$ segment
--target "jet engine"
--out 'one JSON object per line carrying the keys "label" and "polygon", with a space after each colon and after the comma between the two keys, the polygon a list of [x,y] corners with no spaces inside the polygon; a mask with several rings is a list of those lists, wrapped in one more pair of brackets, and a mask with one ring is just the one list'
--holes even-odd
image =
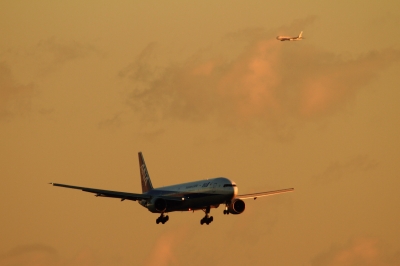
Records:
{"label": "jet engine", "polygon": [[161,213],[165,212],[167,208],[167,204],[166,200],[165,200],[161,198],[155,198],[148,202],[147,207],[150,212],[157,213]]}
{"label": "jet engine", "polygon": [[239,199],[235,199],[228,205],[228,209],[229,213],[234,214],[241,214],[245,209],[245,204],[243,200]]}

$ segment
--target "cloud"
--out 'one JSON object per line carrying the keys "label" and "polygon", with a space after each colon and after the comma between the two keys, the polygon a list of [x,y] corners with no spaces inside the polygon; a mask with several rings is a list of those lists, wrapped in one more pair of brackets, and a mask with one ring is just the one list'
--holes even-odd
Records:
{"label": "cloud", "polygon": [[322,253],[313,259],[311,263],[312,266],[368,266],[366,265],[392,266],[400,264],[400,251],[393,252],[384,247],[377,239],[371,238],[356,238],[351,240],[345,245],[334,245],[326,252]]}
{"label": "cloud", "polygon": [[67,63],[67,62],[79,59],[83,59],[93,53],[100,54],[98,50],[94,46],[80,43],[76,41],[71,41],[59,40],[53,37],[52,38],[46,39],[39,41],[36,45],[31,48],[27,50],[27,56],[30,56],[34,58],[37,65],[36,66],[39,70],[39,75],[43,75],[55,70],[56,70],[61,66]]}
{"label": "cloud", "polygon": [[120,112],[115,114],[110,118],[105,119],[101,120],[98,124],[98,127],[99,129],[110,128],[120,127],[122,123],[121,120],[121,118],[122,112]]}
{"label": "cloud", "polygon": [[48,265],[58,265],[58,255],[55,249],[51,247],[43,245],[37,244],[32,245],[18,246],[6,254],[0,257],[0,265],[6,266],[10,265],[18,265],[22,266],[27,265],[31,266]]}
{"label": "cloud", "polygon": [[119,72],[119,77],[123,78],[129,76],[132,80],[147,82],[151,81],[154,77],[154,71],[151,66],[151,62],[155,60],[154,52],[156,51],[157,45],[154,41],[145,47],[143,51],[139,54],[135,61],[129,65]]}
{"label": "cloud", "polygon": [[313,180],[318,183],[324,184],[333,182],[338,180],[342,178],[347,175],[353,175],[357,172],[362,172],[369,171],[378,167],[379,163],[375,160],[371,159],[365,155],[359,155],[347,161],[343,162],[336,161],[331,163],[326,169],[325,171],[313,177]]}
{"label": "cloud", "polygon": [[2,256],[0,254],[0,265],[5,266],[12,266],[16,265],[21,266],[76,266],[85,265],[83,266],[99,265],[95,260],[92,251],[88,249],[84,249],[78,252],[76,256],[68,259],[62,258],[54,248],[46,245],[38,244],[32,244],[30,245],[26,245],[18,246]]}
{"label": "cloud", "polygon": [[[1,56],[3,60],[0,64],[0,121],[16,115],[22,115],[28,113],[32,108],[32,98],[39,92],[33,82],[31,82],[25,85],[19,84],[16,80],[22,79],[27,80],[37,80],[38,77],[45,75],[60,68],[68,62],[86,57],[92,53],[100,54],[92,45],[86,45],[73,41],[61,41],[54,38],[42,40],[32,47],[24,49],[11,49],[3,53]],[[38,107],[38,112],[45,115],[53,112],[53,108],[46,108]],[[9,65],[13,65],[12,69],[19,69],[13,74]]]}
{"label": "cloud", "polygon": [[25,85],[21,85],[15,82],[12,76],[11,70],[3,63],[0,63],[0,120],[3,120],[15,115],[22,115],[31,110],[31,101],[34,94],[34,88],[33,84]]}
{"label": "cloud", "polygon": [[141,53],[136,61],[122,71],[120,77],[131,78],[133,89],[128,98],[128,104],[136,111],[140,111],[146,118],[157,119],[171,118],[186,121],[202,121],[213,119],[228,125],[246,125],[255,121],[269,125],[284,124],[293,119],[305,121],[333,113],[355,98],[356,94],[376,77],[383,69],[400,60],[400,51],[393,49],[373,51],[350,58],[324,50],[310,44],[305,40],[301,42],[280,42],[275,39],[277,32],[293,30],[314,22],[314,16],[306,19],[293,22],[290,26],[267,32],[259,29],[243,31],[225,38],[220,44],[198,52],[184,62],[167,65],[161,69],[154,66],[150,60],[154,60],[156,46],[150,45]]}
{"label": "cloud", "polygon": [[179,263],[178,259],[175,254],[175,250],[180,243],[182,242],[184,237],[186,236],[187,230],[186,228],[182,228],[178,230],[169,231],[160,236],[157,240],[153,248],[148,257],[149,259],[146,265],[151,266],[159,266],[174,265],[178,265]]}
{"label": "cloud", "polygon": [[27,80],[35,80],[39,78],[42,78],[50,73],[58,70],[63,66],[70,62],[77,60],[86,58],[89,56],[94,54],[100,56],[104,56],[104,53],[100,51],[95,47],[93,45],[81,43],[73,40],[64,40],[53,37],[47,39],[43,39],[33,45],[21,48],[10,48],[1,55],[2,60],[9,63],[15,68],[19,69],[18,75]]}

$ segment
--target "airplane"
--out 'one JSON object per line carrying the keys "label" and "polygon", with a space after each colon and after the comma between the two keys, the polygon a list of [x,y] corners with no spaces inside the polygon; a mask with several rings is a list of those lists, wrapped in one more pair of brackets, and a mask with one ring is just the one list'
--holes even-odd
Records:
{"label": "airplane", "polygon": [[300,36],[295,37],[283,36],[277,36],[276,39],[282,41],[296,41],[301,40],[304,38],[302,37],[303,31],[301,31],[299,35]]}
{"label": "airplane", "polygon": [[220,204],[225,204],[224,215],[233,214],[240,214],[244,212],[246,203],[242,200],[254,198],[254,200],[260,197],[268,196],[293,191],[294,188],[283,189],[271,191],[238,195],[238,188],[236,183],[225,177],[220,177],[168,186],[156,188],[153,187],[142,152],[138,152],[142,193],[135,193],[114,191],[61,184],[57,183],[48,183],[54,186],[62,187],[81,190],[85,192],[94,193],[96,197],[118,198],[122,201],[126,200],[137,201],[141,205],[153,213],[160,213],[160,216],[156,219],[156,223],[166,223],[169,219],[168,213],[176,211],[192,211],[203,210],[205,215],[200,222],[201,225],[205,224],[209,225],[213,220],[213,216],[210,216],[210,208],[218,208]]}

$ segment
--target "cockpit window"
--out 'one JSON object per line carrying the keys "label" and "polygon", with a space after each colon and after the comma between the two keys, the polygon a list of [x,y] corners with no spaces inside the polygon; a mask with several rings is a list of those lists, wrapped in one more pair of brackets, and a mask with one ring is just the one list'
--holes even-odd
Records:
{"label": "cockpit window", "polygon": [[224,184],[223,187],[236,187],[236,184]]}

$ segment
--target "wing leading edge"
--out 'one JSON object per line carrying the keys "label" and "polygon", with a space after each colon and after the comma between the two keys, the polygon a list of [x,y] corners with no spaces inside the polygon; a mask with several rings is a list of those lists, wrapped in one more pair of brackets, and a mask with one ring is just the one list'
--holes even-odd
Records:
{"label": "wing leading edge", "polygon": [[[130,200],[134,201],[139,200],[149,200],[153,198],[155,196],[153,196],[149,194],[143,194],[124,192],[106,190],[91,188],[76,186],[69,185],[56,183],[48,183],[54,186],[56,186],[74,189],[81,190],[85,192],[94,193],[96,197],[101,197],[118,198],[122,200],[120,201],[126,200]],[[156,196],[156,197],[171,201],[183,201],[184,199],[185,198],[178,197],[159,195]]]}
{"label": "wing leading edge", "polygon": [[287,188],[289,189],[273,190],[275,191],[261,192],[248,194],[238,195],[234,198],[241,199],[247,199],[251,198],[256,199],[259,197],[269,196],[272,195],[279,194],[283,193],[290,192],[294,191],[294,188]]}
{"label": "wing leading edge", "polygon": [[97,194],[94,196],[98,197],[102,197],[119,198],[122,200],[132,200],[134,201],[144,199],[151,199],[151,195],[133,193],[123,192],[105,190],[92,188],[82,187],[63,184],[55,183],[49,183],[55,186],[81,190],[85,192],[93,193]]}

